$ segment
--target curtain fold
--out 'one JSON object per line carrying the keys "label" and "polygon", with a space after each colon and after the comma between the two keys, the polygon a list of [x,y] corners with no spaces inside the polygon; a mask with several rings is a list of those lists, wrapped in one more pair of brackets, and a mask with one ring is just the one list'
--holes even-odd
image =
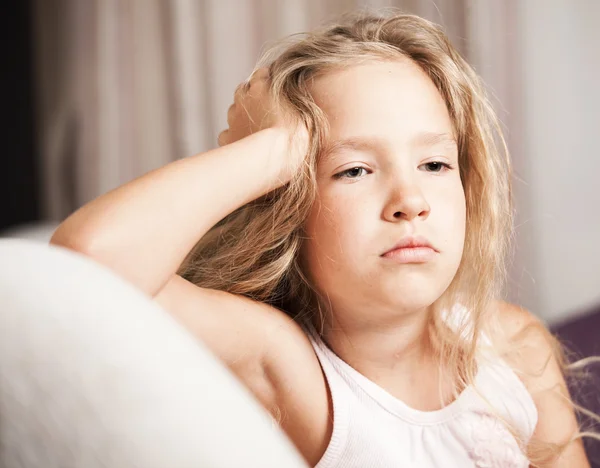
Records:
{"label": "curtain fold", "polygon": [[424,16],[443,25],[458,48],[465,52],[469,8],[466,0],[404,1],[373,0],[366,2],[355,0],[175,0],[56,0],[52,2],[35,0],[37,92],[43,207],[45,219],[59,221],[88,201],[151,170],[173,161],[215,147],[217,134],[226,127],[226,115],[236,85],[249,74],[265,44],[292,33],[306,31],[344,12],[361,7],[395,7]]}

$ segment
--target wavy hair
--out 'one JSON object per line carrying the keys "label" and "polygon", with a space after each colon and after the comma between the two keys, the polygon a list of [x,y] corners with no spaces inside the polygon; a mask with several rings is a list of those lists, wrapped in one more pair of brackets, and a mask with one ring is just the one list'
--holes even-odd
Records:
{"label": "wavy hair", "polygon": [[[272,94],[276,102],[308,127],[310,143],[304,166],[288,184],[241,207],[223,219],[198,242],[177,272],[196,285],[243,295],[279,308],[298,321],[311,320],[318,314],[322,317],[324,306],[302,265],[301,249],[306,237],[303,228],[316,196],[316,163],[326,144],[328,130],[327,119],[310,94],[310,83],[314,78],[333,70],[375,60],[409,59],[419,66],[434,83],[445,102],[457,137],[461,178],[466,198],[467,213],[464,251],[460,266],[450,286],[433,306],[430,327],[441,365],[453,370],[453,379],[458,382],[455,393],[473,383],[476,370],[476,352],[479,334],[489,328],[489,336],[497,336],[488,318],[493,300],[500,296],[506,275],[506,261],[512,236],[513,210],[511,199],[511,165],[500,126],[479,77],[452,45],[439,26],[420,17],[391,11],[384,14],[361,12],[344,16],[338,21],[311,32],[291,36],[267,50],[258,62],[256,69],[267,65],[270,73]],[[458,302],[468,311],[468,315],[449,317]],[[529,459],[547,459],[542,449]],[[527,451],[526,442],[521,440],[523,450]],[[448,318],[452,319],[453,327],[448,326]]]}

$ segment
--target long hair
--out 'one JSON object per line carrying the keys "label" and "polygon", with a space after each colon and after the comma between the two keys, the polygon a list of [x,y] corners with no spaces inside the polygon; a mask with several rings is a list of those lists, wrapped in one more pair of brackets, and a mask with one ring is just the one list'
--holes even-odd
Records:
{"label": "long hair", "polygon": [[[487,319],[492,301],[500,296],[506,273],[506,260],[512,235],[513,215],[510,180],[511,172],[510,160],[499,124],[479,77],[451,44],[439,26],[417,16],[392,12],[384,15],[361,12],[344,16],[340,20],[309,33],[294,35],[266,51],[256,67],[269,67],[272,96],[280,107],[292,110],[293,115],[307,126],[310,137],[309,149],[303,166],[288,184],[239,208],[213,227],[197,244],[180,267],[179,274],[199,286],[228,291],[276,306],[297,320],[311,319],[322,312],[321,300],[302,265],[301,248],[306,237],[303,227],[316,197],[316,163],[327,141],[328,128],[326,117],[310,94],[311,79],[333,70],[374,60],[410,59],[423,70],[435,85],[445,102],[457,137],[460,171],[467,207],[465,242],[462,260],[450,286],[432,307],[430,330],[441,364],[454,372],[453,380],[460,382],[455,393],[474,382],[478,336],[494,322]],[[457,302],[469,312],[463,316],[448,317]]]}

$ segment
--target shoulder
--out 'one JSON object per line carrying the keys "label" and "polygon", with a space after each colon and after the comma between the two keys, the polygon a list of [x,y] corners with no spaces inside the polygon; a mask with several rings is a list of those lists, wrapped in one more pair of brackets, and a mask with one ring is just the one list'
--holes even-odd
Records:
{"label": "shoulder", "polygon": [[493,303],[495,322],[498,326],[503,339],[500,347],[501,355],[517,373],[533,396],[545,389],[563,386],[564,382],[563,372],[564,362],[559,343],[553,336],[541,320],[526,309],[520,306],[501,301]]}
{"label": "shoulder", "polygon": [[496,301],[491,304],[488,316],[488,334],[494,337],[494,344],[501,356],[517,373],[528,387],[534,384],[533,374],[538,377],[537,382],[544,376],[544,380],[550,377],[555,367],[561,368],[562,364],[562,355],[558,343],[541,320],[524,307],[502,301]]}
{"label": "shoulder", "polygon": [[560,344],[541,320],[525,308],[517,305],[502,301],[496,301],[492,306],[496,322],[502,335],[506,350],[503,354],[511,366],[515,369],[531,391],[541,389],[547,386],[554,386],[564,381],[563,374],[563,369],[565,362]]}
{"label": "shoulder", "polygon": [[175,274],[154,299],[190,332],[199,339],[229,368],[279,424],[307,460],[316,462],[324,451],[330,429],[328,388],[317,357],[308,337],[298,323],[280,310],[249,298],[223,291],[201,288]]}
{"label": "shoulder", "polygon": [[332,420],[333,404],[326,379],[314,349],[306,333],[296,322],[289,320],[278,341],[279,345],[265,360],[265,369],[273,390],[275,407],[270,413],[274,414],[280,426],[294,443],[303,456],[312,466],[316,465],[324,453],[329,443],[333,428]]}
{"label": "shoulder", "polygon": [[[543,444],[563,446],[567,444],[578,431],[578,426],[569,392],[565,381],[564,372],[566,363],[560,344],[540,319],[523,307],[505,302],[499,301],[493,304],[493,315],[505,339],[506,349],[501,355],[523,382],[534,402],[538,413],[538,420],[532,440]],[[569,445],[555,466],[588,466],[582,444],[578,441]]]}
{"label": "shoulder", "polygon": [[520,339],[524,333],[530,333],[535,334],[539,339],[544,333],[545,327],[541,321],[533,314],[525,308],[505,301],[494,301],[492,305],[493,312],[507,339],[512,341]]}

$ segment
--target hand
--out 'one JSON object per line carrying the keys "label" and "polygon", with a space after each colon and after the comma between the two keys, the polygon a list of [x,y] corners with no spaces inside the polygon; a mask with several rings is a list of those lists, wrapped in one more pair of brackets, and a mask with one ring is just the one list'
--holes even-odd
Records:
{"label": "hand", "polygon": [[304,161],[308,150],[309,142],[308,132],[305,124],[292,118],[292,113],[277,107],[272,96],[270,86],[270,78],[268,68],[257,69],[248,81],[239,85],[234,93],[234,102],[228,109],[227,120],[229,127],[218,135],[218,145],[222,146],[232,143],[259,131],[269,128],[276,128],[282,130],[285,136],[284,149],[286,156],[282,163],[281,177],[287,181],[294,175]]}

